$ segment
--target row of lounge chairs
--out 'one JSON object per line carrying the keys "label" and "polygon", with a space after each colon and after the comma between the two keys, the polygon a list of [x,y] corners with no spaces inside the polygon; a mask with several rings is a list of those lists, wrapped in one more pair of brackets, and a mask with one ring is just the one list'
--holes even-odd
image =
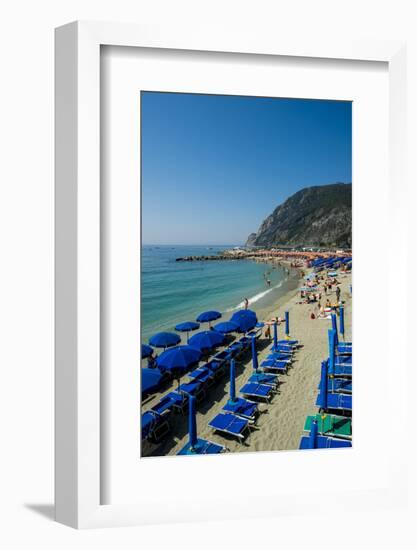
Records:
{"label": "row of lounge chairs", "polygon": [[[254,367],[254,372],[240,389],[241,397],[235,397],[234,392],[234,365],[231,365],[231,391],[231,397],[224,406],[221,413],[217,414],[208,424],[213,430],[223,435],[231,436],[242,442],[250,433],[251,428],[255,428],[255,423],[260,411],[258,407],[259,402],[270,403],[273,397],[277,393],[279,384],[278,373],[286,372],[292,361],[293,354],[298,345],[298,341],[283,340],[274,342],[267,360],[262,363],[260,369],[257,368],[257,358],[254,341],[252,345],[252,351]],[[284,370],[280,367],[285,364]]]}
{"label": "row of lounge chairs", "polygon": [[329,351],[329,357],[321,364],[321,374],[316,405],[319,409],[319,414],[307,417],[304,428],[307,434],[301,437],[299,449],[352,447],[352,430],[352,343],[346,343],[340,344],[338,340],[336,318],[332,317],[333,328],[328,331]]}

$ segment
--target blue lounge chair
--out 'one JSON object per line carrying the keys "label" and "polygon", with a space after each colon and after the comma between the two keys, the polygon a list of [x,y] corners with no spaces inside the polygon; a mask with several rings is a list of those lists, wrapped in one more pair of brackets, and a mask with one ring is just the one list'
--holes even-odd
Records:
{"label": "blue lounge chair", "polygon": [[332,393],[340,393],[338,392],[347,393],[352,393],[352,381],[351,379],[339,378],[333,378],[328,381],[328,390]]}
{"label": "blue lounge chair", "polygon": [[142,414],[141,421],[142,439],[146,439],[155,443],[158,443],[170,430],[170,426],[166,415],[162,415],[154,411],[150,410]]}
{"label": "blue lounge chair", "polygon": [[225,447],[221,445],[215,443],[208,440],[197,438],[196,443],[192,448],[189,442],[176,454],[179,455],[189,455],[214,454],[219,454],[225,451]]}
{"label": "blue lounge chair", "polygon": [[272,355],[284,355],[290,357],[294,356],[294,350],[291,348],[280,345],[276,347],[271,347],[269,351],[271,356]]}
{"label": "blue lounge chair", "polygon": [[331,437],[318,434],[317,420],[313,420],[309,436],[303,436],[301,439],[299,449],[305,450],[306,449],[316,449],[333,448],[352,447],[351,441],[347,440],[339,439]]}
{"label": "blue lounge chair", "polygon": [[205,366],[202,366],[187,374],[190,378],[205,385],[208,387],[214,383],[215,374],[212,370]]}
{"label": "blue lounge chair", "polygon": [[267,357],[268,360],[274,360],[283,362],[287,362],[289,365],[292,361],[292,357],[286,354],[278,353],[271,353],[273,354],[269,354]]}
{"label": "blue lounge chair", "polygon": [[239,441],[243,441],[249,433],[249,424],[248,420],[239,417],[233,414],[229,413],[220,413],[214,418],[210,421],[208,425],[214,430],[223,433],[236,437]]}
{"label": "blue lounge chair", "polygon": [[197,401],[201,401],[205,397],[206,393],[202,383],[195,380],[185,383],[181,384],[175,392],[180,393],[185,393],[189,395],[192,395],[196,397]]}
{"label": "blue lounge chair", "polygon": [[255,421],[255,416],[258,411],[258,405],[253,402],[240,397],[236,397],[236,381],[235,366],[236,362],[233,358],[230,362],[230,397],[226,404],[223,408],[224,411],[235,414],[253,422]]}
{"label": "blue lounge chair", "polygon": [[274,388],[278,388],[279,384],[279,380],[277,375],[267,373],[258,371],[259,372],[255,372],[249,377],[248,381],[251,382],[259,384],[271,385]]}
{"label": "blue lounge chair", "polygon": [[235,357],[239,356],[241,354],[245,351],[245,344],[240,342],[241,341],[238,341],[231,344],[228,349],[232,352],[232,356]]}
{"label": "blue lounge chair", "polygon": [[316,439],[315,445],[313,448],[311,445],[309,436],[303,436],[301,439],[299,448],[300,450],[311,449],[340,448],[347,447],[352,447],[351,441],[340,439],[334,438],[327,436],[318,435]]}
{"label": "blue lounge chair", "polygon": [[352,366],[352,356],[350,355],[335,355],[335,366]]}
{"label": "blue lounge chair", "polygon": [[233,355],[233,353],[229,348],[227,349],[222,351],[213,356],[213,359],[219,361],[227,361],[231,359]]}
{"label": "blue lounge chair", "polygon": [[231,413],[248,420],[254,422],[256,418],[258,411],[258,404],[254,402],[237,396],[233,402],[230,398],[222,409],[226,412]]}
{"label": "blue lounge chair", "polygon": [[289,363],[285,361],[280,361],[272,359],[267,359],[261,363],[261,368],[263,368],[263,370],[274,372],[276,373],[287,374],[289,365]]}
{"label": "blue lounge chair", "polygon": [[213,374],[213,375],[216,379],[220,378],[225,374],[226,370],[225,365],[226,367],[226,361],[222,360],[213,359],[204,365],[204,367],[210,370]]}
{"label": "blue lounge chair", "polygon": [[350,343],[351,344],[345,343],[347,344],[338,344],[337,347],[337,351],[339,355],[352,355],[352,344]]}
{"label": "blue lounge chair", "polygon": [[330,375],[341,376],[345,376],[352,377],[352,356],[344,356],[336,355],[335,351],[336,347],[336,332],[333,328],[328,331],[329,352],[328,367],[328,372]]}
{"label": "blue lounge chair", "polygon": [[262,399],[268,402],[272,399],[274,393],[274,389],[270,385],[260,384],[248,382],[240,389],[240,393],[245,396],[253,398]]}
{"label": "blue lounge chair", "polygon": [[333,367],[333,375],[338,377],[342,377],[351,378],[352,376],[352,365],[346,364],[348,365],[338,365]]}
{"label": "blue lounge chair", "polygon": [[171,392],[163,397],[157,404],[153,406],[151,410],[161,415],[167,411],[172,411],[170,410],[183,413],[187,404],[187,398],[185,394],[180,394],[176,392]]}

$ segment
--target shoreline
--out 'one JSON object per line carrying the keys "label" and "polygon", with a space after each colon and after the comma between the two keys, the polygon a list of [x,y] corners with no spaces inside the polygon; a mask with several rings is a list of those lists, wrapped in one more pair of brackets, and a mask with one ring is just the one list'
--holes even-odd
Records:
{"label": "shoreline", "polygon": [[[327,329],[331,327],[331,321],[324,319],[310,319],[311,311],[316,313],[317,305],[297,304],[299,300],[297,289],[301,280],[301,271],[292,279],[296,286],[275,299],[268,307],[255,309],[259,320],[265,321],[277,316],[283,317],[286,310],[290,311],[290,334],[292,338],[299,339],[303,346],[296,354],[294,365],[286,376],[280,376],[280,391],[268,406],[262,404],[258,407],[262,411],[257,423],[258,427],[243,444],[216,434],[208,426],[208,422],[221,411],[228,398],[230,381],[226,377],[210,390],[210,395],[197,407],[197,425],[199,437],[224,445],[232,452],[240,452],[297,450],[302,433],[306,416],[317,413],[315,403],[320,375],[321,362],[327,355]],[[142,451],[142,457],[175,455],[187,441],[188,435],[187,420],[186,416],[174,415],[171,422],[172,430],[165,441],[158,445],[147,445]],[[352,274],[340,276],[341,299],[345,301],[347,339],[351,339],[351,300],[349,289]],[[236,374],[236,388],[240,389],[252,373],[251,357],[248,353],[242,360]],[[258,358],[259,364],[267,357],[270,341],[264,338],[264,329],[258,343]],[[149,409],[164,395],[175,387],[175,383],[162,392],[155,394],[142,405],[142,411]],[[278,338],[284,338],[282,323],[278,328]],[[328,297],[333,301],[333,292]]]}

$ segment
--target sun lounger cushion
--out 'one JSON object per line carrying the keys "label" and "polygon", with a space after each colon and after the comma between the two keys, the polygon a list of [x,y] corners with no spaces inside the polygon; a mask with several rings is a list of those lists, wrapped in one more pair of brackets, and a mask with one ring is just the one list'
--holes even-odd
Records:
{"label": "sun lounger cushion", "polygon": [[213,372],[208,368],[204,366],[197,369],[196,369],[188,374],[189,377],[199,382],[204,383],[209,381],[212,380],[213,376]]}
{"label": "sun lounger cushion", "polygon": [[254,383],[271,385],[275,387],[279,384],[278,376],[273,374],[270,374],[262,372],[257,372],[259,373],[255,373],[250,376],[248,381]]}
{"label": "sun lounger cushion", "polygon": [[234,403],[229,400],[223,408],[224,411],[243,416],[249,418],[253,418],[257,411],[258,405],[254,403],[243,398],[238,397]]}
{"label": "sun lounger cushion", "polygon": [[267,385],[254,383],[249,382],[240,389],[240,393],[244,395],[248,395],[261,397],[268,398],[272,393],[272,387]]}
{"label": "sun lounger cushion", "polygon": [[292,361],[291,357],[285,354],[278,353],[274,353],[267,356],[268,361],[269,360],[282,361],[289,363]]}
{"label": "sun lounger cushion", "polygon": [[264,361],[261,363],[261,367],[265,369],[274,370],[280,372],[286,372],[288,368],[289,364],[288,362],[278,361],[271,359],[267,359],[269,360]]}
{"label": "sun lounger cushion", "polygon": [[230,413],[220,413],[214,418],[209,422],[209,426],[217,430],[221,431],[235,435],[242,436],[242,434],[248,426],[248,421],[234,415]]}

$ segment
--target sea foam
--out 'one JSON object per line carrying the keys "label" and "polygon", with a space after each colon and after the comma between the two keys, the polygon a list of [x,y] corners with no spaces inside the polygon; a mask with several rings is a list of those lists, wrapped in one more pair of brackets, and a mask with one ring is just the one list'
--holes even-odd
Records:
{"label": "sea foam", "polygon": [[[258,301],[266,295],[272,291],[276,289],[281,287],[284,281],[280,281],[278,284],[259,293],[249,298],[248,299],[249,305],[250,305]],[[242,301],[234,307],[233,307],[226,309],[226,312],[230,312],[244,308],[246,302]]]}

